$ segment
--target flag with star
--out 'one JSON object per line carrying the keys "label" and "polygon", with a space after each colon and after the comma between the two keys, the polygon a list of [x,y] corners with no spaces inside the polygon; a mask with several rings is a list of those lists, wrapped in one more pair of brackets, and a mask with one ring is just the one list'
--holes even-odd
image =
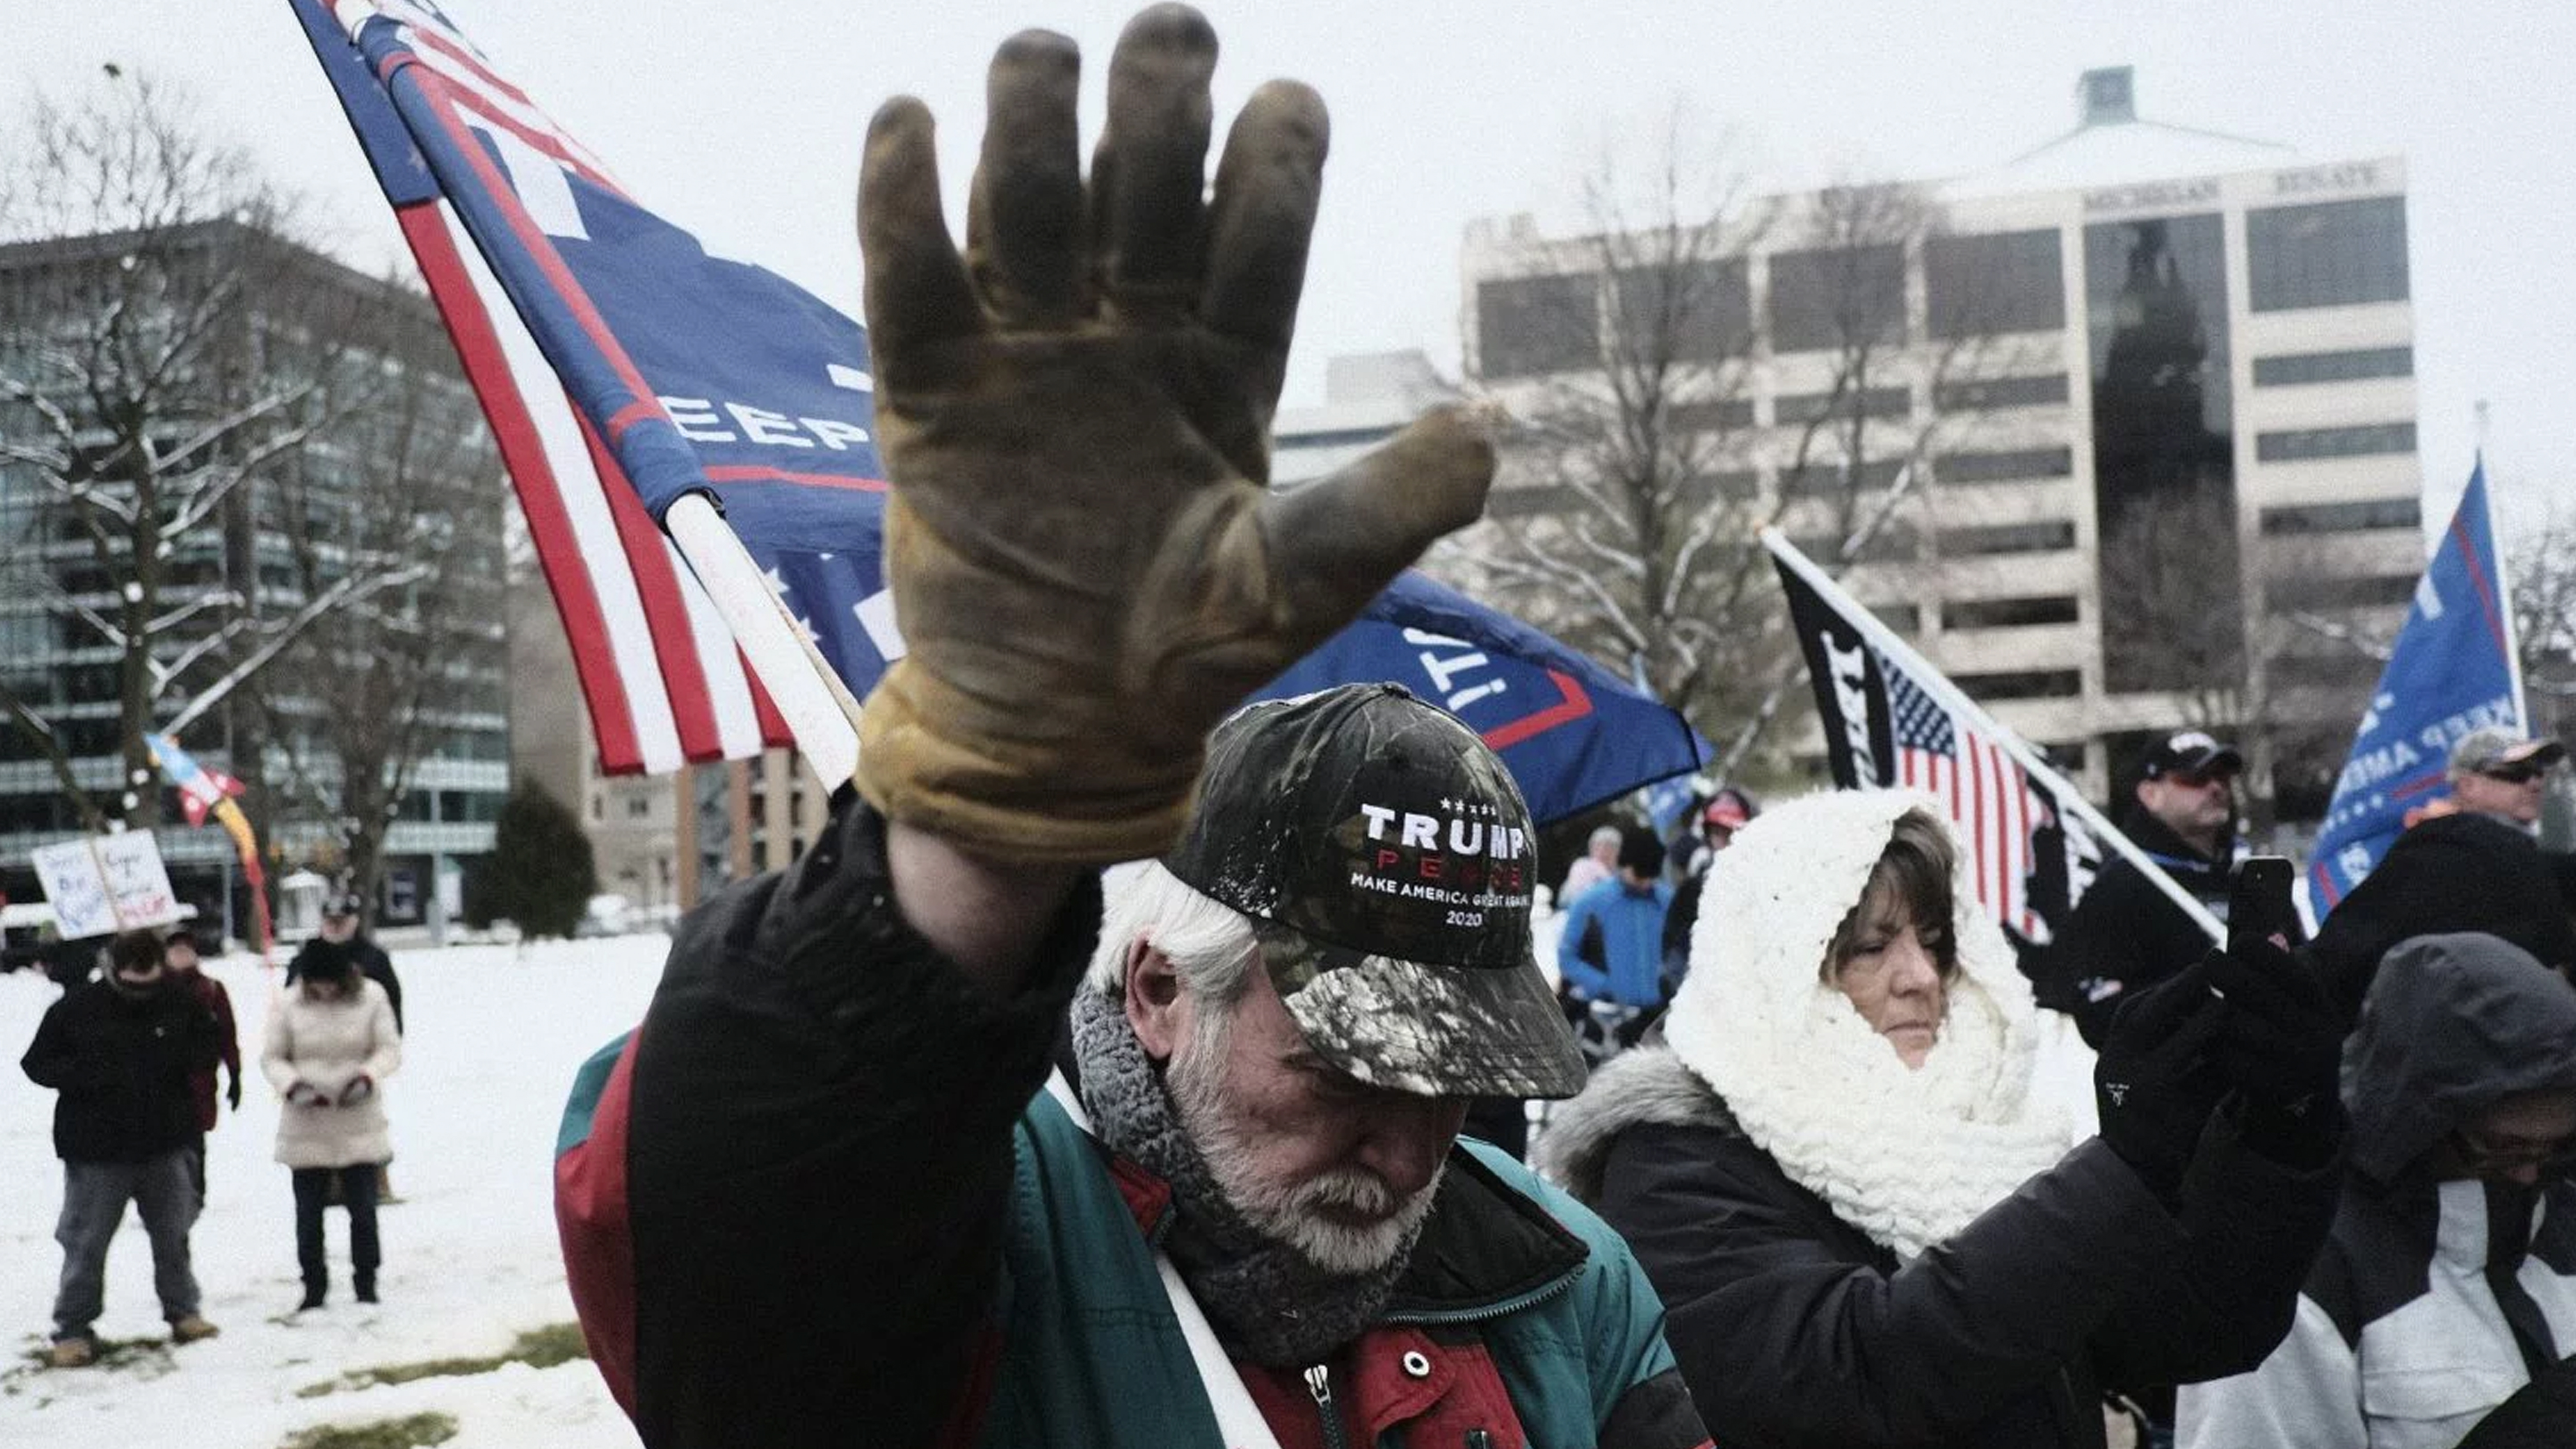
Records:
{"label": "flag with star", "polygon": [[[797,682],[746,665],[783,626],[765,599],[743,612],[729,581],[764,580],[801,642],[793,668],[826,667],[850,700],[861,699],[903,647],[879,565],[885,477],[872,435],[872,381],[864,329],[853,319],[758,265],[708,254],[694,237],[644,207],[428,0],[291,0],[397,215],[493,428],[565,624],[607,772],[658,772],[792,742],[817,759],[810,715],[789,723],[769,702]],[[1349,682],[1396,681],[1457,714],[1503,756],[1540,821],[1698,767],[1706,742],[1673,711],[1556,641],[1417,574],[1406,574],[1346,629],[1268,687],[1283,695]],[[688,499],[711,499],[722,514],[723,556],[676,549],[666,531]]]}
{"label": "flag with star", "polygon": [[1775,528],[1762,532],[1787,597],[1791,623],[1809,667],[1829,768],[1842,789],[1908,788],[1937,799],[1968,849],[1958,868],[1990,915],[2020,943],[2046,945],[2113,851],[2129,859],[2215,939],[2219,930],[2209,914],[2093,807],[2077,788],[1833,582]]}
{"label": "flag with star", "polygon": [[2368,874],[2404,830],[2409,815],[2443,795],[2450,747],[2478,727],[2501,726],[2520,732],[2526,728],[2519,664],[2507,591],[2492,527],[2481,458],[2414,594],[2412,605],[2372,694],[2330,802],[2306,875],[2312,911],[2324,916]]}

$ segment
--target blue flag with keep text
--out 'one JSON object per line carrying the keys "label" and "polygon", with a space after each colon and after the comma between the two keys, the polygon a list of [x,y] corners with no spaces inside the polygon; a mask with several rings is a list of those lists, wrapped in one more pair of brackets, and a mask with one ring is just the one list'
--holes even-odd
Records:
{"label": "blue flag with keep text", "polygon": [[2482,464],[2473,469],[2467,488],[2416,590],[2412,606],[2362,718],[2308,867],[2311,905],[2322,916],[2371,871],[2407,825],[2407,816],[2442,795],[2449,749],[2463,734],[2489,725],[2523,729],[2522,700]]}

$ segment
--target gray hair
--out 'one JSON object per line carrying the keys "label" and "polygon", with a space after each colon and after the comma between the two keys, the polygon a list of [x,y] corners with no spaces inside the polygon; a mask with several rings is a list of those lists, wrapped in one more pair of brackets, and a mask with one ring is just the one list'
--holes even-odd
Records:
{"label": "gray hair", "polygon": [[1127,956],[1133,943],[1145,939],[1170,959],[1185,989],[1215,1007],[1231,1007],[1247,990],[1258,950],[1250,918],[1188,886],[1157,860],[1115,868],[1104,877],[1105,909],[1098,942],[1085,978],[1086,987],[1113,1001],[1123,999]]}
{"label": "gray hair", "polygon": [[1587,846],[1589,851],[1596,851],[1605,845],[1616,848],[1623,842],[1623,834],[1618,826],[1606,824],[1595,829],[1588,838]]}

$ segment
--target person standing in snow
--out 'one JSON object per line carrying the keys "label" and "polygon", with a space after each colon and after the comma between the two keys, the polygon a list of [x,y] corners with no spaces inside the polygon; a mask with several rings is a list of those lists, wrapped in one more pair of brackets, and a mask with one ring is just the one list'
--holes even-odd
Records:
{"label": "person standing in snow", "polygon": [[[183,928],[173,930],[163,944],[164,965],[175,985],[191,993],[213,1018],[219,1050],[218,1059],[229,1080],[222,1099],[238,1112],[242,1096],[242,1064],[236,1019],[226,986],[202,972],[198,940]],[[190,1174],[197,1212],[202,1213],[206,1199],[205,1137],[218,1122],[217,1064],[211,1063],[191,1074],[190,1084],[197,1130],[190,1152]]]}
{"label": "person standing in snow", "polygon": [[21,1063],[30,1080],[58,1091],[52,1137],[65,1171],[64,1204],[55,1234],[65,1253],[47,1362],[62,1369],[95,1363],[99,1347],[92,1327],[103,1308],[105,1256],[130,1200],[150,1236],[157,1293],[175,1344],[212,1337],[218,1329],[203,1317],[188,1243],[198,1204],[187,1161],[197,1119],[190,1078],[212,1068],[219,1054],[214,1018],[192,993],[169,978],[159,935],[136,929],[110,939],[107,970],[99,980],[74,985],[48,1009]]}
{"label": "person standing in snow", "polygon": [[1588,1056],[1598,1062],[1633,1044],[1652,1022],[1664,1003],[1661,938],[1674,887],[1661,879],[1666,851],[1652,831],[1631,825],[1622,829],[1614,877],[1595,885],[1570,902],[1560,922],[1557,959],[1560,975]]}
{"label": "person standing in snow", "polygon": [[[644,1025],[588,1073],[556,1177],[571,1280],[592,1351],[649,1445],[1249,1445],[1705,1445],[1636,1264],[1593,1216],[1500,1155],[1453,1140],[1470,1096],[1569,1094],[1581,1063],[1531,952],[1535,852],[1527,810],[1500,760],[1457,719],[1391,686],[1350,686],[1238,710],[1239,701],[1349,620],[1432,540],[1478,515],[1493,453],[1466,413],[1436,410],[1348,472],[1274,496],[1259,485],[1318,193],[1326,120],[1311,90],[1279,81],[1254,91],[1203,194],[1215,36],[1197,11],[1161,4],[1128,24],[1110,64],[1108,119],[1086,189],[1076,157],[1076,51],[1063,36],[1024,31],[997,52],[966,255],[946,240],[928,111],[909,99],[879,109],[866,144],[860,217],[880,434],[889,471],[886,566],[909,645],[864,706],[858,774],[820,839],[785,872],[734,887],[687,918]],[[1106,906],[1097,868],[1132,859]]]}
{"label": "person standing in snow", "polygon": [[[2397,946],[2375,980],[2351,1048],[2352,1069],[2345,1092],[2354,1131],[2351,1167],[2330,1239],[2309,1274],[2290,1335],[2256,1371],[2181,1391],[2177,1424],[2181,1449],[2449,1449],[2536,1375],[2576,1356],[2576,1065],[2576,992],[2523,951],[2490,935],[2416,937]],[[2576,1418],[2561,1422],[2562,1445],[2576,1438]]]}
{"label": "person standing in snow", "polygon": [[2055,1100],[2034,1079],[2038,1013],[2006,940],[1957,868],[1963,848],[1933,799],[1908,791],[1847,791],[1779,805],[1745,828],[1712,868],[1727,911],[1701,915],[1691,969],[1663,1023],[1668,1044],[1625,1053],[1553,1116],[1533,1155],[1627,1237],[1665,1301],[1673,1350],[1718,1443],[1775,1449],[1869,1446],[2102,1446],[2105,1390],[2223,1375],[2259,1362],[2286,1330],[2299,1282],[2333,1212],[2342,1126],[2334,1092],[2341,1023],[2285,952],[2216,953],[2124,1005],[2098,1064],[2098,1138],[2078,1102]]}
{"label": "person standing in snow", "polygon": [[325,1197],[335,1182],[348,1214],[354,1294],[360,1303],[375,1303],[381,1254],[377,1221],[377,1172],[392,1152],[381,1086],[401,1063],[401,1039],[384,989],[359,973],[345,943],[316,938],[301,947],[293,963],[297,984],[281,991],[269,1010],[261,1061],[263,1073],[283,1099],[275,1158],[290,1169],[295,1209],[295,1242],[304,1288],[298,1311],[324,1305],[328,1284],[324,1226]]}

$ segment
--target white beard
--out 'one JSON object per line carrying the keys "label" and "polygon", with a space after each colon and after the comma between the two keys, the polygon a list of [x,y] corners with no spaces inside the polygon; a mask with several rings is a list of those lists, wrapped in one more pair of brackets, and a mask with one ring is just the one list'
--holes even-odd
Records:
{"label": "white beard", "polygon": [[[1358,1166],[1337,1167],[1301,1181],[1278,1182],[1257,1170],[1258,1136],[1244,1124],[1217,1084],[1231,1036],[1224,1022],[1202,1020],[1172,1057],[1165,1084],[1182,1131],[1191,1139],[1225,1200],[1259,1233],[1292,1249],[1326,1274],[1357,1277],[1380,1271],[1411,1245],[1431,1207],[1439,1184],[1439,1173],[1420,1191],[1404,1201],[1378,1175]],[[1322,1215],[1321,1208],[1356,1208],[1375,1220],[1354,1227]]]}

